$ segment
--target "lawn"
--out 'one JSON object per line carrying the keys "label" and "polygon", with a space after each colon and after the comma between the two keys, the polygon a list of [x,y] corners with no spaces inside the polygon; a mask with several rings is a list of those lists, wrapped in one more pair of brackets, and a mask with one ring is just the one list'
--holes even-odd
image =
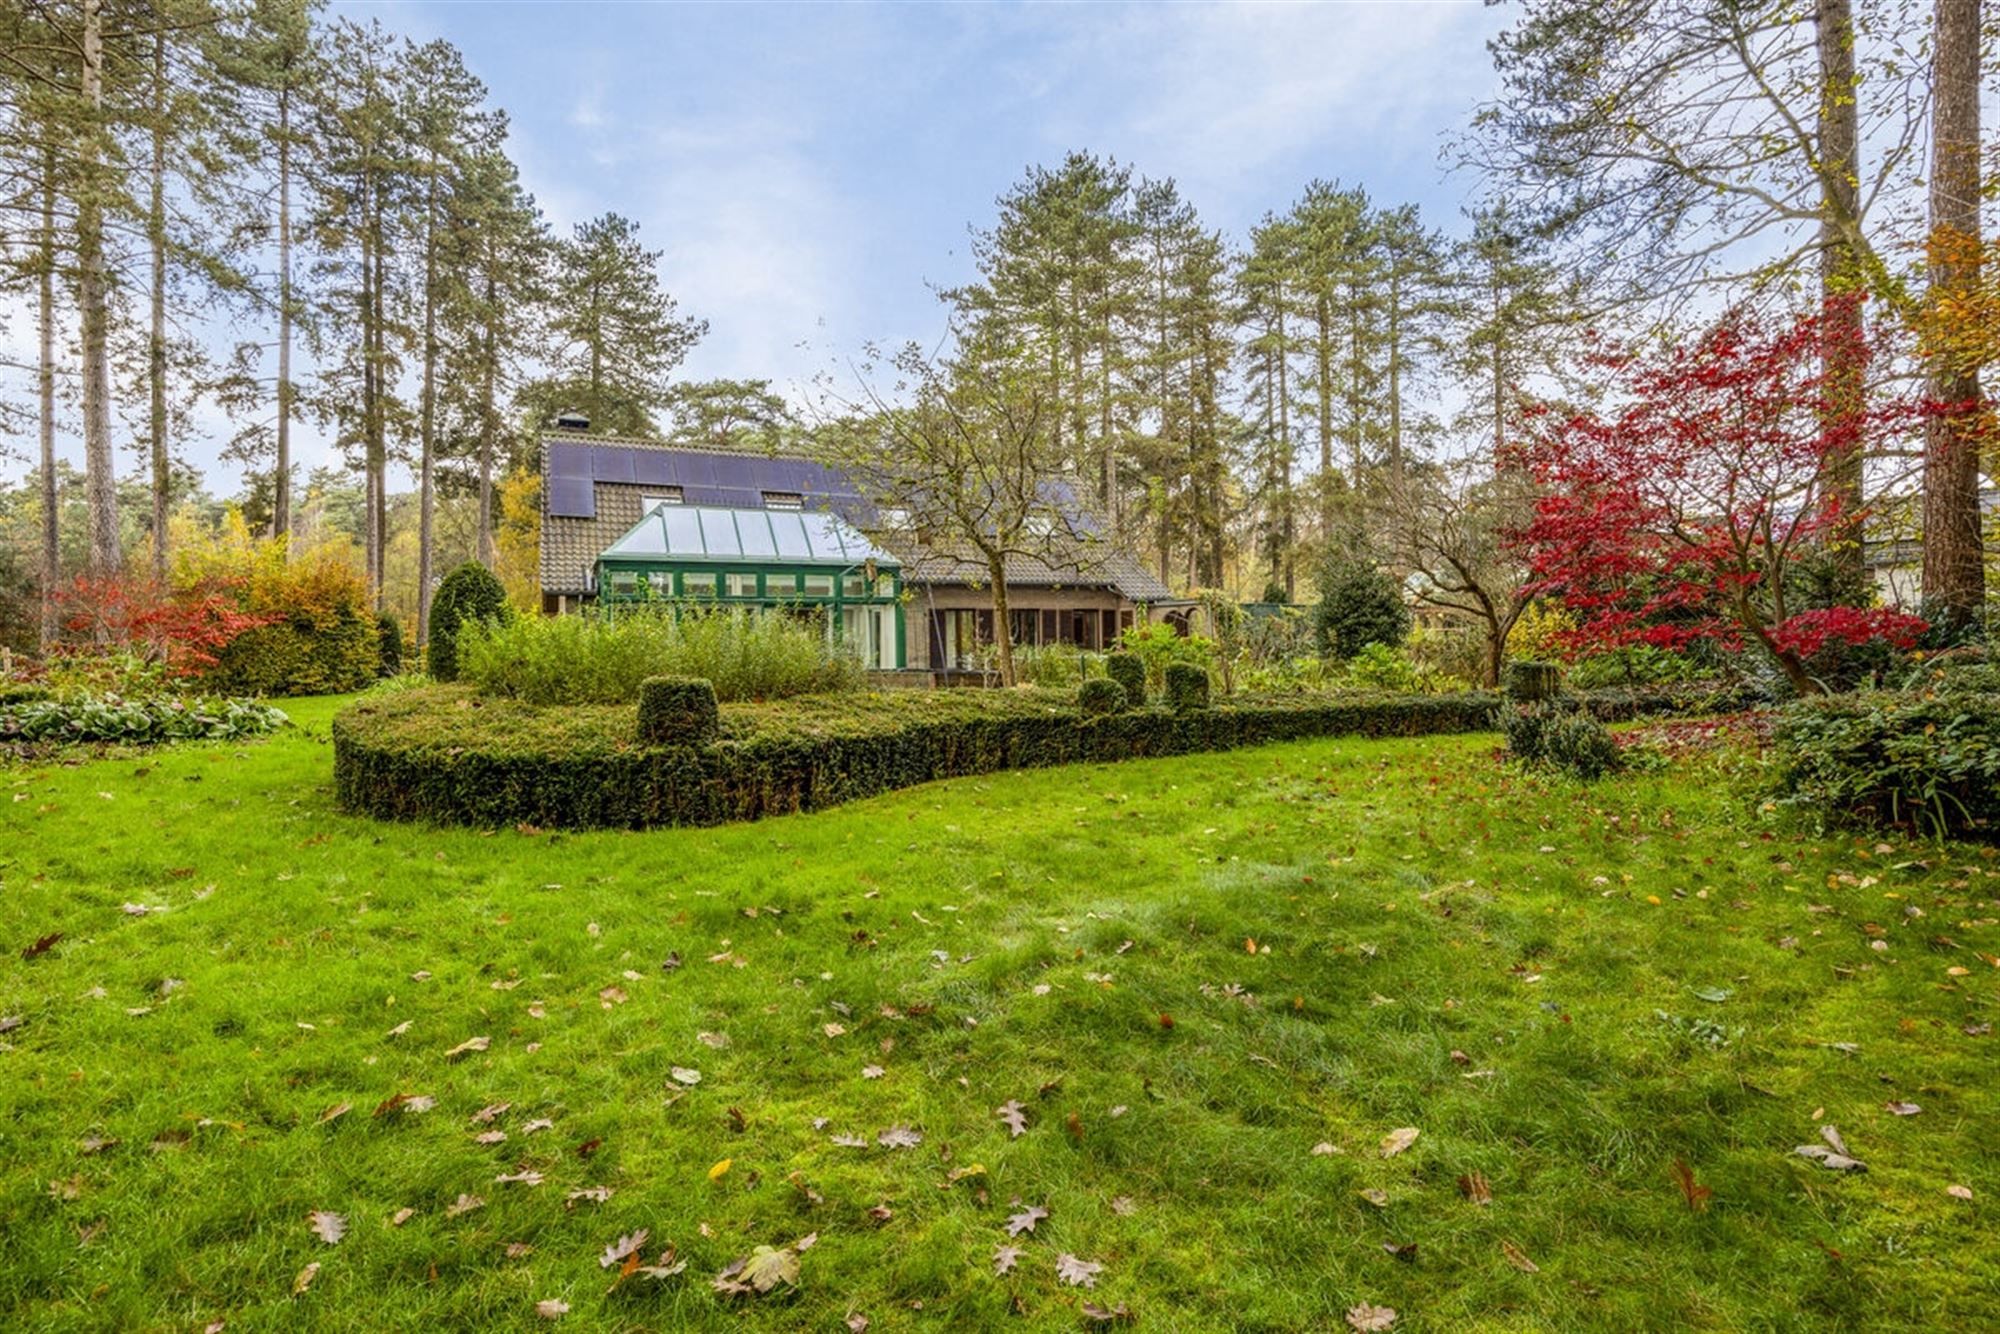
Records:
{"label": "lawn", "polygon": [[[2000,1261],[1990,1210],[2000,1186],[2000,1087],[1993,1078],[2000,874],[1984,849],[1816,836],[1739,798],[1703,763],[1582,787],[1507,771],[1488,737],[1324,742],[942,782],[818,814],[715,829],[579,835],[427,829],[347,817],[331,803],[327,699],[289,706],[300,726],[270,741],[0,769],[0,1014],[24,1021],[0,1038],[0,1325],[37,1329],[814,1329],[1074,1329],[1123,1304],[1142,1329],[1326,1330],[1362,1303],[1398,1311],[1397,1329],[1990,1328],[2000,1324]],[[715,1275],[762,1246],[757,1267],[798,1270],[766,1294],[719,1295]],[[1867,1172],[1840,1173],[1791,1152],[1831,1125]],[[645,1266],[686,1270],[659,1278],[599,1258],[641,1228]],[[337,1245],[315,1235],[315,1210],[345,1223]]]}

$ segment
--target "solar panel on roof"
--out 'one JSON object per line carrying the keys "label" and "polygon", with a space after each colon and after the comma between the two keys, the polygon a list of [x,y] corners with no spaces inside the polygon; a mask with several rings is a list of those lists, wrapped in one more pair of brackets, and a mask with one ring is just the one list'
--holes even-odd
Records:
{"label": "solar panel on roof", "polygon": [[590,477],[591,446],[575,443],[551,443],[548,447],[548,475],[552,478]]}
{"label": "solar panel on roof", "polygon": [[571,518],[594,518],[596,514],[594,484],[589,477],[551,477],[549,481],[549,507],[551,516]]}
{"label": "solar panel on roof", "polygon": [[633,450],[634,480],[641,485],[662,485],[675,482],[677,478],[672,456],[657,450]]}
{"label": "solar panel on roof", "polygon": [[677,466],[684,485],[711,486],[717,483],[712,456],[695,453],[683,453],[677,456]]}
{"label": "solar panel on roof", "polygon": [[629,483],[635,481],[633,450],[624,447],[600,445],[592,447],[592,470],[594,478],[599,481]]}

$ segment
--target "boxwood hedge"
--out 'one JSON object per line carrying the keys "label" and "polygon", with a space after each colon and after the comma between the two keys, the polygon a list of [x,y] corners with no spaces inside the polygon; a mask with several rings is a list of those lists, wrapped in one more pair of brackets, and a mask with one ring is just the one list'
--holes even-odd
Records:
{"label": "boxwood hedge", "polygon": [[456,685],[365,697],[337,716],[333,724],[336,794],[345,808],[369,815],[491,827],[522,822],[544,827],[639,827],[712,824],[820,808],[934,780],[1010,769],[1211,751],[1256,744],[1335,735],[1408,736],[1489,730],[1494,726],[1500,701],[1491,694],[1428,696],[1297,696],[1259,700],[1231,699],[1182,713],[1155,706],[1087,719],[1070,695],[1030,690],[886,692],[724,705],[719,740],[704,747],[647,745],[637,740],[630,706],[576,706],[545,710]]}

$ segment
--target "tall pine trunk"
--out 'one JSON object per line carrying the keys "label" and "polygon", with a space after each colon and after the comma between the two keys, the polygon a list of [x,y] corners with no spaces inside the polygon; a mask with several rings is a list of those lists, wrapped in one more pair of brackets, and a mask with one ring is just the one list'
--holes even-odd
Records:
{"label": "tall pine trunk", "polygon": [[478,463],[478,518],[477,551],[480,562],[490,568],[494,565],[496,556],[493,532],[493,449],[498,428],[497,395],[497,338],[494,326],[497,293],[495,280],[490,269],[486,278],[484,347],[481,396],[481,424]]}
{"label": "tall pine trunk", "polygon": [[1815,21],[1820,74],[1820,94],[1817,127],[1821,165],[1820,277],[1825,336],[1822,357],[1825,407],[1822,412],[1822,432],[1845,440],[1823,453],[1822,486],[1848,516],[1828,535],[1843,602],[1859,599],[1865,591],[1866,577],[1862,540],[1863,470],[1858,420],[1865,411],[1865,340],[1858,296],[1865,282],[1850,230],[1859,210],[1858,95],[1855,73],[1854,34],[1850,0],[1816,0]]}
{"label": "tall pine trunk", "polygon": [[[1926,422],[1923,477],[1923,598],[1933,614],[1961,624],[1976,617],[1984,601],[1984,573],[1979,494],[1979,385],[1977,368],[1942,354],[1934,356],[1928,369],[1927,394],[1937,410]],[[1931,299],[1972,296],[1979,285],[1980,171],[1979,129],[1981,0],[1936,0],[1933,93],[1933,148],[1930,193]]]}
{"label": "tall pine trunk", "polygon": [[433,156],[427,189],[425,224],[424,280],[424,341],[421,397],[419,488],[419,538],[417,608],[417,634],[419,641],[428,642],[433,542],[435,418],[435,374],[437,354],[435,323],[437,165]]}
{"label": "tall pine trunk", "polygon": [[152,531],[152,567],[155,580],[164,587],[168,571],[168,520],[170,476],[167,393],[166,306],[167,265],[164,185],[166,168],[166,66],[164,33],[155,32],[153,41],[151,127],[147,232],[151,270],[147,372],[149,400],[149,436]]}
{"label": "tall pine trunk", "polygon": [[291,530],[291,489],[290,424],[292,409],[291,354],[293,315],[290,193],[291,189],[290,90],[288,85],[277,92],[278,142],[279,325],[278,329],[274,485],[272,528],[273,537],[288,538]]}
{"label": "tall pine trunk", "polygon": [[38,377],[40,452],[41,548],[40,640],[45,651],[55,642],[61,628],[57,595],[61,581],[61,558],[55,440],[55,369],[56,347],[55,275],[55,232],[56,154],[52,135],[43,156],[44,175],[41,184],[41,227],[39,236],[38,309],[39,354]]}
{"label": "tall pine trunk", "polygon": [[80,85],[85,118],[77,199],[75,243],[78,261],[78,293],[90,572],[99,578],[115,575],[123,565],[110,419],[108,278],[106,269],[103,194],[106,185],[102,159],[103,55],[101,0],[83,0]]}

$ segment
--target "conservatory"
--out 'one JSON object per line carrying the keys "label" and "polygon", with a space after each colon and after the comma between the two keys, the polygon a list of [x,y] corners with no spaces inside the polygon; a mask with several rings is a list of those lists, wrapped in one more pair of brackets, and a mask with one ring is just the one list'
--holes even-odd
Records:
{"label": "conservatory", "polygon": [[668,599],[771,610],[815,620],[832,639],[853,646],[870,669],[897,669],[904,666],[904,618],[900,564],[839,516],[800,508],[734,508],[683,504],[671,498],[645,497],[641,520],[596,558],[596,590],[600,604],[608,608]]}

